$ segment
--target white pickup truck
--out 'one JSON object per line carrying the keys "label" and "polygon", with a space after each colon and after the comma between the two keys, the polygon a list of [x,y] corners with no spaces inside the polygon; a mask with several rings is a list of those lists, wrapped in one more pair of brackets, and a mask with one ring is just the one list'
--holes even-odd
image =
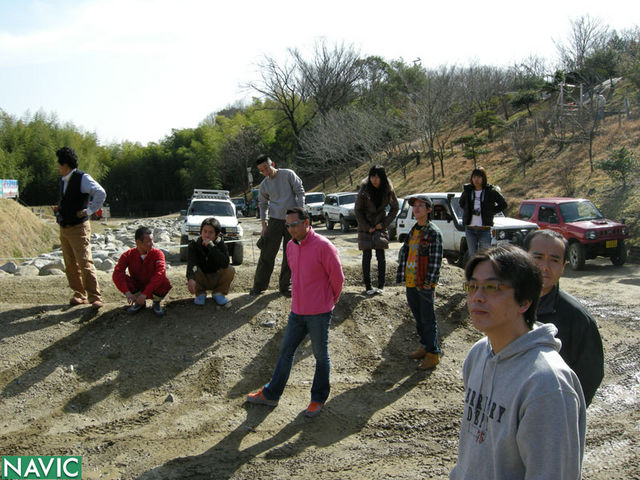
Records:
{"label": "white pickup truck", "polygon": [[[433,204],[430,220],[441,231],[443,242],[443,253],[450,263],[454,263],[464,267],[468,258],[465,233],[462,221],[463,212],[459,204],[461,192],[445,192],[443,193],[422,193],[430,198]],[[508,243],[518,245],[522,245],[524,239],[530,231],[537,230],[538,226],[534,223],[507,217],[500,213],[494,217],[494,225],[491,230],[491,244],[496,245]],[[397,219],[396,233],[399,241],[403,242],[416,221],[413,215],[413,210],[409,205],[409,200],[413,195],[404,197]]]}
{"label": "white pickup truck", "polygon": [[243,263],[243,246],[242,242],[243,230],[236,216],[236,209],[229,196],[229,192],[225,190],[194,189],[188,209],[180,212],[184,219],[181,228],[180,253],[180,261],[187,261],[187,246],[189,241],[197,238],[200,234],[201,223],[205,218],[214,217],[219,221],[222,228],[223,239],[228,248],[232,263],[237,266]]}

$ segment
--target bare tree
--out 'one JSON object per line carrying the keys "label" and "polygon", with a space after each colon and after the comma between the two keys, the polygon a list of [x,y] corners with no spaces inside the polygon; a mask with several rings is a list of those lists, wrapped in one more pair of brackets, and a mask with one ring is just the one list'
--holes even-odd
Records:
{"label": "bare tree", "polygon": [[537,119],[522,118],[511,125],[511,137],[513,149],[521,165],[523,177],[526,177],[526,168],[532,164],[536,158],[543,154],[545,149],[543,138],[539,129]]}
{"label": "bare tree", "polygon": [[[449,128],[454,111],[456,89],[454,83],[454,78],[456,71],[456,67],[441,66],[438,70],[426,71],[426,83],[420,91],[409,97],[413,100],[410,105],[410,110],[413,114],[414,127],[425,148],[424,149],[430,159],[432,170],[432,178],[435,182],[435,167],[436,163],[439,137],[444,136]],[[440,163],[440,174],[444,177],[443,155],[439,155]]]}
{"label": "bare tree", "polygon": [[585,65],[585,61],[591,53],[599,49],[604,47],[608,38],[608,27],[602,24],[600,19],[591,17],[588,15],[570,21],[571,25],[571,30],[567,38],[564,43],[555,42],[561,63],[567,71],[579,71],[583,69]]}
{"label": "bare tree", "polygon": [[318,117],[304,133],[301,141],[303,148],[302,159],[307,160],[308,169],[309,173],[323,173],[333,176],[337,187],[339,172],[345,170],[352,185],[354,181],[351,174],[352,166],[368,161],[384,147],[386,136],[387,124],[372,111],[361,110],[351,107],[343,110],[333,110],[323,117]]}
{"label": "bare tree", "polygon": [[277,110],[281,111],[290,125],[296,140],[299,153],[301,135],[318,114],[325,117],[331,110],[341,108],[349,104],[356,96],[355,86],[362,75],[361,63],[357,53],[350,47],[341,45],[330,48],[323,41],[316,44],[312,59],[306,60],[298,49],[289,49],[290,59],[282,65],[271,57],[267,57],[259,64],[261,80],[251,83],[247,86],[270,100]]}
{"label": "bare tree", "polygon": [[291,128],[297,143],[296,152],[299,148],[299,136],[311,119],[304,113],[304,106],[307,99],[307,93],[304,89],[304,84],[301,80],[301,76],[297,65],[291,63],[279,64],[271,57],[266,56],[263,61],[259,64],[261,80],[249,83],[248,87],[259,93],[271,102],[263,102],[268,109],[271,105],[274,110],[281,112]]}
{"label": "bare tree", "polygon": [[253,160],[262,152],[264,147],[261,135],[257,129],[250,125],[242,125],[233,137],[227,139],[220,149],[220,162],[223,167],[221,172],[222,182],[228,189],[240,188],[246,189],[248,185],[247,176],[247,168],[254,166]]}
{"label": "bare tree", "polygon": [[313,100],[317,113],[323,116],[327,115],[331,110],[341,108],[352,102],[356,96],[356,91],[355,87],[362,77],[363,71],[359,55],[351,46],[339,45],[329,48],[324,40],[315,45],[313,57],[309,60],[305,59],[298,49],[289,50],[301,74],[301,80],[309,98]]}

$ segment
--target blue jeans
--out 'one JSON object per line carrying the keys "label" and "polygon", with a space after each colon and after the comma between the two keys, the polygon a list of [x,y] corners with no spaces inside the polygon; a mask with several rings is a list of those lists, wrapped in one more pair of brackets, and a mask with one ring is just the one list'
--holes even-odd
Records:
{"label": "blue jeans", "polygon": [[438,335],[437,322],[434,309],[433,289],[429,290],[425,290],[412,287],[406,287],[406,293],[408,304],[416,321],[417,332],[419,336],[421,344],[426,351],[430,353],[440,353],[438,342]]}
{"label": "blue jeans", "polygon": [[465,234],[467,242],[469,257],[470,258],[479,250],[488,248],[491,244],[491,229],[483,230],[471,229],[465,226]]}
{"label": "blue jeans", "polygon": [[300,315],[290,312],[288,322],[280,348],[279,358],[270,382],[265,385],[263,393],[267,399],[278,400],[282,394],[288,380],[293,363],[296,349],[308,333],[310,337],[313,354],[316,360],[315,372],[311,392],[311,401],[325,403],[330,391],[329,379],[330,375],[330,361],[328,347],[328,341],[332,312],[314,315]]}

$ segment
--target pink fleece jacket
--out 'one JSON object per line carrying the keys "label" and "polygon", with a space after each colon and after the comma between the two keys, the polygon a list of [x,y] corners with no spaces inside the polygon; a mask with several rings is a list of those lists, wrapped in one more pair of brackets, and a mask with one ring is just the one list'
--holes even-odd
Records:
{"label": "pink fleece jacket", "polygon": [[332,311],[340,296],[344,280],[344,276],[336,247],[326,237],[316,234],[311,227],[304,240],[299,243],[292,239],[287,243],[287,258],[291,272],[292,286],[292,299],[291,312],[300,315],[315,315]]}

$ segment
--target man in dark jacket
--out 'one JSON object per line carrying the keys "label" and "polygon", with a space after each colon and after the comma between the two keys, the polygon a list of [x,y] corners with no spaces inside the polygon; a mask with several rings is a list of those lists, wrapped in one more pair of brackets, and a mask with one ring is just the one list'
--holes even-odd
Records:
{"label": "man in dark jacket", "polygon": [[76,153],[71,147],[64,147],[56,151],[59,171],[61,176],[60,191],[60,200],[56,212],[56,218],[60,228],[60,239],[68,284],[74,292],[69,304],[74,305],[90,303],[95,308],[101,308],[103,304],[91,252],[90,240],[91,232],[89,219],[92,214],[100,209],[106,197],[104,189],[88,174],[78,169],[78,158]]}
{"label": "man in dark jacket", "polygon": [[204,306],[207,290],[212,291],[212,297],[218,306],[229,306],[229,301],[226,297],[230,289],[231,283],[235,275],[235,269],[230,265],[228,249],[224,243],[221,233],[221,226],[218,220],[212,216],[202,221],[199,237],[189,242],[187,261],[187,287],[190,292],[195,295],[194,304]]}
{"label": "man in dark jacket", "polygon": [[566,264],[567,241],[557,232],[550,230],[538,230],[529,234],[525,240],[525,247],[541,270],[543,278],[543,286],[540,301],[537,310],[537,321],[544,323],[552,323],[558,328],[557,338],[562,342],[560,355],[579,378],[587,406],[590,404],[604,376],[604,366],[602,342],[596,323],[586,310],[574,297],[559,289],[559,279],[563,272]]}

